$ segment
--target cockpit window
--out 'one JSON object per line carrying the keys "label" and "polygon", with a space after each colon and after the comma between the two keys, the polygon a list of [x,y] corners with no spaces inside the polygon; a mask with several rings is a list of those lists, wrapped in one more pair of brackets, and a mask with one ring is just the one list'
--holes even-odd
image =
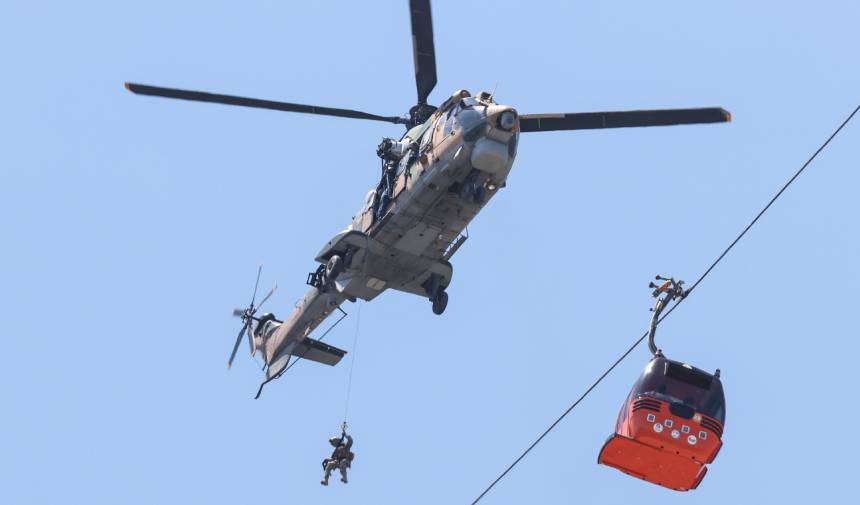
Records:
{"label": "cockpit window", "polygon": [[460,103],[460,106],[463,108],[479,106],[485,106],[479,101],[473,97],[466,97],[468,98],[463,98]]}
{"label": "cockpit window", "polygon": [[457,123],[465,130],[469,130],[478,123],[483,122],[485,115],[485,106],[479,106],[477,107],[468,107],[462,108],[457,112],[456,117]]}
{"label": "cockpit window", "polygon": [[465,131],[467,135],[467,141],[470,132],[478,132],[484,124],[486,113],[486,105],[485,105],[473,97],[467,97],[460,100],[455,106],[448,110],[446,119],[444,125],[443,135],[446,136],[450,134],[452,130],[461,129]]}
{"label": "cockpit window", "polygon": [[450,134],[454,127],[454,123],[456,115],[459,109],[459,105],[449,109],[444,124],[443,133],[443,137],[446,137]]}

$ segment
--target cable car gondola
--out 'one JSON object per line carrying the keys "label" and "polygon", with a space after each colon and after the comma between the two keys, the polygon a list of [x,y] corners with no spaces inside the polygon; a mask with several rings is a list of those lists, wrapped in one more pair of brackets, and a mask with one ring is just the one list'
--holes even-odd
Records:
{"label": "cable car gondola", "polygon": [[670,301],[687,295],[682,286],[683,282],[658,276],[657,279],[666,281],[660,286],[650,285],[655,288],[653,296],[658,298],[651,321],[648,338],[652,358],[632,388],[618,415],[614,434],[603,444],[597,463],[606,465],[643,480],[677,491],[688,491],[697,487],[707,472],[707,465],[713,461],[721,447],[725,416],[725,400],[719,370],[711,374],[688,364],[666,358],[654,343],[654,333],[661,312]]}

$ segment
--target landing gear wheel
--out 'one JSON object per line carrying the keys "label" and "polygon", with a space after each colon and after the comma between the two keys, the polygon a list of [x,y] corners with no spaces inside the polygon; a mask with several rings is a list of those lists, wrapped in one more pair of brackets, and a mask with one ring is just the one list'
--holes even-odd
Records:
{"label": "landing gear wheel", "polygon": [[441,315],[445,310],[447,306],[448,302],[448,296],[447,292],[443,290],[439,290],[439,291],[433,299],[432,302],[432,307],[433,313],[437,315]]}
{"label": "landing gear wheel", "polygon": [[337,277],[344,269],[344,262],[341,256],[337,255],[333,255],[329,260],[326,266],[326,276],[328,280],[334,281]]}

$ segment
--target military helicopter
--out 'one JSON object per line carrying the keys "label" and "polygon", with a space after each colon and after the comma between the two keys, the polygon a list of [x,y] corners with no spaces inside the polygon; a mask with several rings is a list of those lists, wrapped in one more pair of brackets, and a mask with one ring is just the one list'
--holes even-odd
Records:
{"label": "military helicopter", "polygon": [[317,106],[128,83],[124,86],[135,94],[266,109],[388,122],[405,126],[407,130],[398,140],[385,138],[377,149],[382,169],[381,181],[366,194],[364,203],[347,228],[330,239],[314,257],[320,266],[308,275],[309,290],[284,322],[271,315],[255,316],[259,305],[234,312],[244,320],[228,363],[229,367],[246,332],[252,354],[262,352],[266,377],[261,387],[284,373],[292,357],[308,359],[335,366],[346,353],[308,336],[346,300],[372,300],[389,288],[428,298],[435,314],[443,314],[448,303],[447,289],[453,277],[451,258],[469,237],[463,233],[467,226],[500,189],[504,188],[515,158],[520,133],[729,122],[732,116],[722,108],[643,110],[608,112],[521,114],[511,105],[497,104],[490,92],[455,91],[437,107],[427,101],[437,82],[430,0],[409,0],[417,101],[406,116],[383,116],[355,110]]}

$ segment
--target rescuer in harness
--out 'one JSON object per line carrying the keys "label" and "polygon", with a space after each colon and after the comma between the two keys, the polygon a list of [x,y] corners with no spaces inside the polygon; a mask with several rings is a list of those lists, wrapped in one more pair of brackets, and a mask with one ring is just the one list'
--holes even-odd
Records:
{"label": "rescuer in harness", "polygon": [[396,141],[387,137],[378,145],[377,154],[382,159],[382,175],[381,180],[377,187],[377,195],[374,208],[374,219],[379,220],[383,216],[386,209],[393,196],[394,188],[398,165],[404,157],[412,157],[418,150],[418,144],[412,141],[408,137],[401,141]]}
{"label": "rescuer in harness", "polygon": [[352,437],[346,433],[346,422],[342,427],[342,432],[340,437],[335,436],[329,439],[329,443],[335,448],[330,457],[323,460],[322,465],[324,469],[324,478],[321,482],[322,485],[327,486],[330,475],[335,468],[339,469],[341,474],[341,481],[348,484],[347,473],[347,469],[350,468],[352,460],[354,459],[354,453],[350,450],[353,443]]}

